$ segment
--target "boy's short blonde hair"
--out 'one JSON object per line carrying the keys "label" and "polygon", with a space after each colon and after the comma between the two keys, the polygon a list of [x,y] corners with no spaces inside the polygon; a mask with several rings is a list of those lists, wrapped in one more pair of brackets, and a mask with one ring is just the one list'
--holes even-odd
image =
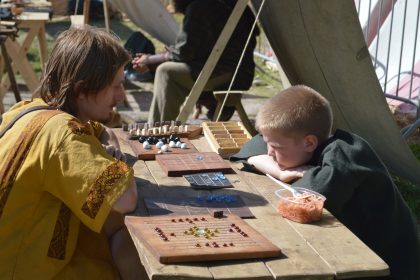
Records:
{"label": "boy's short blonde hair", "polygon": [[329,137],[332,127],[333,114],[328,100],[313,89],[307,86],[301,85],[296,85],[288,88],[280,92],[268,100],[260,109],[256,119],[256,126],[257,130],[263,133],[264,131],[279,130],[286,136],[295,138],[311,134],[317,136],[319,142],[325,141]]}

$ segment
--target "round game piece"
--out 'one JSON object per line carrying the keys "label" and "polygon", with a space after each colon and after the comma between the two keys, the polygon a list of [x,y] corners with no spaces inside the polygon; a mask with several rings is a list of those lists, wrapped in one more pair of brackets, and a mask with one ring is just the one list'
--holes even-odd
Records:
{"label": "round game piece", "polygon": [[179,141],[180,142],[181,141],[179,137],[175,137],[173,140],[173,141],[178,142]]}
{"label": "round game piece", "polygon": [[181,149],[187,149],[188,147],[187,143],[182,143],[180,146]]}
{"label": "round game piece", "polygon": [[146,141],[146,137],[142,136],[141,135],[138,139],[138,140],[140,143],[144,143]]}
{"label": "round game piece", "polygon": [[164,143],[160,141],[156,143],[156,147],[157,149],[161,149],[161,148],[164,144]]}
{"label": "round game piece", "polygon": [[174,148],[172,147],[176,147],[176,145],[174,141],[170,141],[169,143],[169,147]]}
{"label": "round game piece", "polygon": [[168,145],[162,145],[160,148],[161,151],[163,152],[167,152],[168,150]]}
{"label": "round game piece", "polygon": [[165,144],[168,144],[167,138],[165,137],[163,137],[159,140]]}
{"label": "round game piece", "polygon": [[176,147],[180,148],[182,144],[179,140],[177,143],[176,141]]}
{"label": "round game piece", "polygon": [[146,142],[143,142],[143,148],[146,149],[151,149],[151,146],[148,141],[144,141]]}

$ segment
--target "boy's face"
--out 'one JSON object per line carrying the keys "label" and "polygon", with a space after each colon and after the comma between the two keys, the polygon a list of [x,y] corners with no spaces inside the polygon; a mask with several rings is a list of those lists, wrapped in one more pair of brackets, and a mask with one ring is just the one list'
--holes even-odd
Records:
{"label": "boy's face", "polygon": [[91,94],[87,94],[81,93],[77,100],[78,106],[78,110],[77,116],[83,123],[90,120],[102,122],[106,122],[109,121],[112,115],[113,108],[120,102],[124,100],[125,94],[123,85],[124,79],[124,69],[122,66],[117,72],[111,84],[107,86],[95,95]]}
{"label": "boy's face", "polygon": [[266,131],[262,132],[263,138],[267,145],[268,155],[272,157],[277,163],[281,169],[288,169],[300,166],[305,164],[311,159],[313,151],[315,150],[317,143],[313,143],[313,136],[306,136],[298,138],[299,139],[284,136],[281,132],[273,130],[274,131]]}

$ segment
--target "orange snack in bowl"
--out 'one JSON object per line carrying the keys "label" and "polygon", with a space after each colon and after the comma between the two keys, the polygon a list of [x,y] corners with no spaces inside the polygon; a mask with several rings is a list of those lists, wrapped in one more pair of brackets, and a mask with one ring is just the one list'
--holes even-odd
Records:
{"label": "orange snack in bowl", "polygon": [[307,189],[301,188],[296,188],[296,190],[300,191],[299,195],[295,196],[294,197],[292,193],[285,189],[280,189],[275,192],[279,199],[277,206],[277,210],[283,217],[296,222],[303,223],[309,223],[319,221],[322,217],[323,208],[324,202],[326,198],[322,195],[313,191]]}

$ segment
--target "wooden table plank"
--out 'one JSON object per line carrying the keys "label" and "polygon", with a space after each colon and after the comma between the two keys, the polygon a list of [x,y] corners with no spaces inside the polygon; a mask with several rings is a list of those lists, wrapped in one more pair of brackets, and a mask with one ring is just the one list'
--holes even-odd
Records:
{"label": "wooden table plank", "polygon": [[[188,278],[199,279],[213,279],[212,275],[207,267],[194,264],[170,265],[163,265],[154,257],[150,251],[145,248],[141,242],[136,238],[132,237],[136,247],[139,252],[140,259],[143,264],[150,279],[155,280],[168,279],[168,275],[171,275],[170,279],[184,279]],[[120,143],[121,151],[129,155],[127,163],[133,167],[137,185],[139,197],[138,206],[135,212],[130,215],[139,216],[148,216],[148,213],[143,201],[143,197],[149,197],[158,196],[162,194],[155,179],[152,175],[146,162],[137,160],[134,156],[125,136],[120,129],[113,129]]]}
{"label": "wooden table plank", "polygon": [[242,199],[251,207],[251,210],[258,219],[250,219],[246,221],[274,244],[281,249],[285,256],[279,259],[265,260],[265,264],[276,279],[284,277],[286,278],[290,277],[301,278],[307,277],[311,279],[334,279],[334,272],[307,243],[300,235],[296,234],[295,230],[290,227],[289,223],[276,212],[273,208],[270,201],[264,198],[248,181],[243,172],[239,170],[243,165],[233,163],[232,166],[237,173],[236,178],[235,191],[245,194]]}
{"label": "wooden table plank", "polygon": [[[311,224],[302,224],[285,220],[317,253],[335,272],[336,279],[343,279],[347,278],[385,276],[389,274],[388,265],[381,259],[332,215],[325,209],[323,219],[319,222]],[[257,188],[260,193],[269,201],[274,208],[276,208],[277,200],[273,192],[279,187],[266,177],[261,175],[243,172],[243,174],[247,181]]]}

